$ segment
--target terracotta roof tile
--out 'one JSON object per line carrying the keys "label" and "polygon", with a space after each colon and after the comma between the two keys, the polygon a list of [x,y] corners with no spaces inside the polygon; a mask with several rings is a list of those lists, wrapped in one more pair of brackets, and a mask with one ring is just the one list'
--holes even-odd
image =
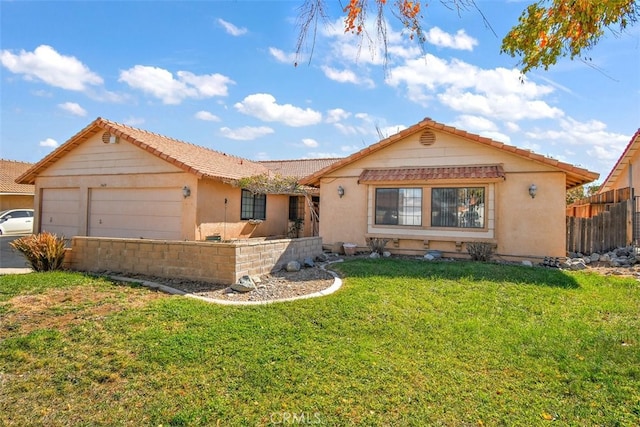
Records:
{"label": "terracotta roof tile", "polygon": [[203,177],[207,177],[219,180],[235,180],[245,177],[269,173],[269,169],[259,163],[213,150],[207,148],[107,120],[102,118],[98,118],[39,162],[31,169],[18,178],[21,183],[33,183],[38,173],[56,161],[91,136],[98,132],[107,131],[132,144],[150,153],[171,163],[187,172]]}
{"label": "terracotta roof tile", "polygon": [[4,194],[8,193],[33,195],[35,190],[34,185],[24,184],[18,184],[15,180],[33,166],[33,164],[24,162],[0,159],[0,193]]}
{"label": "terracotta roof tile", "polygon": [[426,118],[420,122],[349,156],[338,161],[300,180],[302,185],[319,185],[320,178],[326,174],[352,163],[365,157],[369,154],[382,149],[412,134],[428,129],[432,129],[464,138],[488,146],[512,153],[526,159],[557,168],[566,173],[566,185],[567,189],[597,180],[599,174],[573,165],[550,158],[513,146],[455,128],[435,121],[430,118]]}
{"label": "terracotta roof tile", "polygon": [[325,158],[321,159],[282,160],[262,161],[258,162],[263,165],[275,173],[287,177],[292,177],[301,178],[309,175],[340,160],[340,158]]}
{"label": "terracotta roof tile", "polygon": [[485,165],[483,166],[471,166],[459,167],[455,166],[447,167],[403,168],[383,169],[367,169],[362,172],[358,181],[359,183],[393,181],[418,181],[441,180],[468,179],[490,179],[505,178],[503,167],[499,165]]}

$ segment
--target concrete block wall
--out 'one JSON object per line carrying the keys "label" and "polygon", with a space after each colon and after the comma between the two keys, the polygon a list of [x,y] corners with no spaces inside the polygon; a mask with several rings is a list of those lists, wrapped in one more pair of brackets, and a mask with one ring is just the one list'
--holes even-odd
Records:
{"label": "concrete block wall", "polygon": [[293,239],[263,240],[261,239],[219,243],[195,241],[167,241],[157,240],[108,238],[77,236],[72,239],[72,248],[65,261],[67,268],[78,271],[95,272],[108,272],[122,274],[140,274],[170,278],[179,278],[231,285],[244,275],[260,275],[279,269],[292,259],[301,261],[307,257],[313,258],[322,252],[322,241],[320,237]]}

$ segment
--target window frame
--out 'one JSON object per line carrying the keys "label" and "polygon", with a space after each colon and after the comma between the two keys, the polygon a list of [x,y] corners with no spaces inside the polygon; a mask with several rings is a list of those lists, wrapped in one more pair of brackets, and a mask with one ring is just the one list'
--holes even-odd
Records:
{"label": "window frame", "polygon": [[[430,227],[437,229],[450,229],[472,231],[479,231],[487,229],[487,204],[486,200],[488,192],[487,185],[470,185],[468,186],[435,186],[430,188],[431,197],[430,198],[430,210],[429,214],[430,220]],[[453,204],[455,211],[453,214],[455,218],[455,225],[449,224],[436,224],[434,218],[437,211],[433,208],[443,202],[435,202],[436,194],[438,190],[448,190],[456,192]],[[473,211],[478,217],[480,221],[480,225],[462,225],[465,223],[460,221],[459,210],[460,207],[466,207],[468,213],[470,205],[481,209],[481,212]],[[482,190],[482,200],[474,204],[460,204],[460,190],[465,190],[469,191]],[[468,196],[466,200],[470,200],[472,196]],[[477,219],[471,219],[471,221],[478,221]],[[465,221],[470,221],[468,217]]]}
{"label": "window frame", "polygon": [[[240,220],[266,220],[266,194],[255,194],[248,190],[242,188],[241,192],[240,215]],[[250,206],[245,205],[250,201]]]}
{"label": "window frame", "polygon": [[[374,193],[374,200],[373,207],[374,211],[373,226],[379,226],[406,227],[423,227],[424,188],[420,186],[402,187],[389,187],[385,186],[383,187],[376,187]],[[383,219],[379,221],[379,212],[384,211],[379,204],[379,200],[383,199],[383,192],[395,192],[397,193],[395,203],[395,222],[384,221],[385,217],[390,214],[390,218],[393,219],[393,213],[394,209],[386,209]],[[402,206],[402,200],[403,196],[407,200],[414,200],[411,207],[407,202]],[[405,214],[401,214],[401,211],[410,207],[414,208]],[[401,223],[401,218],[412,219],[409,223]],[[409,190],[410,195],[402,195],[402,192]],[[415,206],[415,199],[418,199],[418,207]],[[392,204],[395,201],[391,200]]]}

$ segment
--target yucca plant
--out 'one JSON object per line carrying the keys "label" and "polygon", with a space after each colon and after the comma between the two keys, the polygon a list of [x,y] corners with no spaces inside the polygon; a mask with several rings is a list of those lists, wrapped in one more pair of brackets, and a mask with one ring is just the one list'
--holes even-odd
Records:
{"label": "yucca plant", "polygon": [[21,253],[34,271],[49,271],[62,269],[65,253],[65,245],[64,238],[48,232],[41,233],[22,237],[10,242],[11,247]]}

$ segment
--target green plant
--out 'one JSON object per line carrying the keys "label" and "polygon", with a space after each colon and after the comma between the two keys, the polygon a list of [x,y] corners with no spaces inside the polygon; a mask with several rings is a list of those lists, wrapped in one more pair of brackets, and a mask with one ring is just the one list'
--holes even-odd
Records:
{"label": "green plant", "polygon": [[65,253],[65,245],[64,238],[48,232],[41,233],[22,237],[17,239],[10,243],[11,247],[19,252],[24,256],[31,267],[36,271],[49,271],[62,269]]}
{"label": "green plant", "polygon": [[385,246],[389,241],[391,239],[379,238],[367,238],[367,243],[371,251],[372,252],[376,252],[381,255],[383,254]]}
{"label": "green plant", "polygon": [[466,244],[467,251],[470,255],[472,260],[477,261],[481,261],[486,262],[490,261],[493,255],[494,247],[493,243],[483,242],[471,242]]}

